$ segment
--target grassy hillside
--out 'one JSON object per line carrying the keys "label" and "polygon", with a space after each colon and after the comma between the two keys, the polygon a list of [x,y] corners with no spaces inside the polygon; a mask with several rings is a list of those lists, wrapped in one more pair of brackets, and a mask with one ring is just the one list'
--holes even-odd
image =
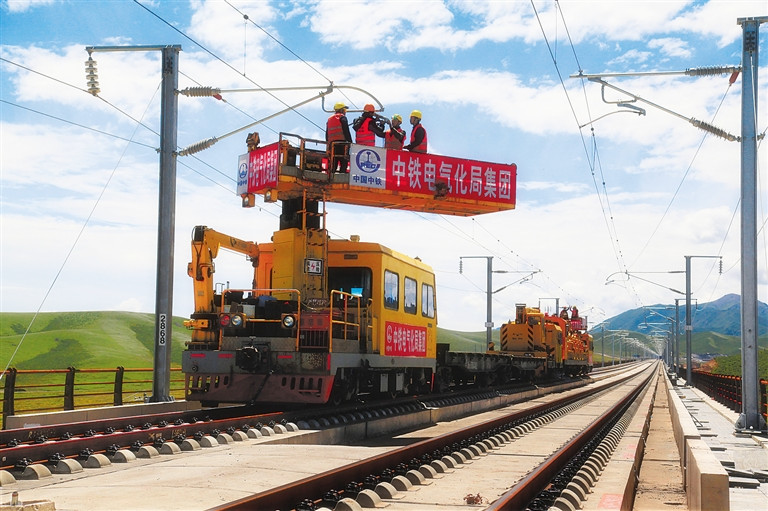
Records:
{"label": "grassy hillside", "polygon": [[[90,368],[107,368],[121,366],[128,368],[152,367],[153,361],[154,327],[154,314],[104,311],[96,312],[40,313],[15,354],[18,346],[34,315],[30,313],[0,313],[0,363],[4,368],[13,356],[10,366],[20,369],[61,369],[71,366],[81,369]],[[189,336],[181,318],[173,318],[173,334],[172,365],[180,366],[182,349]]]}
{"label": "grassy hillside", "polygon": [[[474,332],[464,332],[447,330],[438,327],[437,341],[440,343],[446,343],[450,344],[452,350],[456,351],[477,352],[482,352],[486,350],[486,342],[487,335],[486,331]],[[498,346],[498,330],[493,332],[493,338]]]}

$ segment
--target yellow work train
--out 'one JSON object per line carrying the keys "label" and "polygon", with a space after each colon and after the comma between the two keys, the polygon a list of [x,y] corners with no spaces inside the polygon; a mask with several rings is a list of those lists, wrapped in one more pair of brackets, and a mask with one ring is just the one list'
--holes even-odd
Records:
{"label": "yellow work train", "polygon": [[364,395],[422,394],[454,385],[501,383],[516,379],[530,380],[554,372],[571,375],[586,374],[592,367],[592,341],[581,318],[565,320],[519,305],[516,320],[501,326],[499,349],[480,353],[452,352],[446,344],[437,344],[437,314],[434,273],[427,264],[381,245],[357,240],[328,240],[326,257],[328,268],[313,268],[311,262],[290,272],[327,272],[327,289],[313,290],[316,298],[304,299],[299,289],[292,289],[279,269],[297,258],[293,252],[297,244],[290,229],[275,232],[272,242],[257,245],[228,237],[202,226],[195,229],[189,272],[199,287],[198,298],[211,288],[209,270],[219,245],[248,254],[253,264],[253,289],[225,289],[200,301],[200,311],[192,315],[189,325],[199,327],[183,357],[183,370],[186,374],[187,399],[214,405],[222,402],[283,404],[340,402]]}
{"label": "yellow work train", "polygon": [[[340,402],[361,394],[388,394],[429,392],[435,370],[437,324],[434,273],[424,263],[377,244],[351,240],[327,240],[327,269],[308,266],[297,270],[302,273],[327,271],[328,290],[316,294],[319,298],[303,299],[299,290],[286,285],[279,270],[281,259],[294,260],[290,252],[295,245],[290,229],[276,232],[272,243],[258,244],[257,255],[253,256],[254,274],[252,289],[226,289],[211,297],[212,304],[202,308],[214,311],[193,314],[190,324],[205,324],[203,331],[217,335],[190,344],[183,356],[183,369],[187,376],[187,398],[213,404],[221,402],[310,403]],[[221,242],[229,248],[236,246],[230,239],[204,227],[197,227],[193,254],[207,253]],[[211,267],[209,262],[198,260],[190,264],[190,274],[195,277],[197,266]],[[240,251],[248,253],[246,245],[240,245]]]}
{"label": "yellow work train", "polygon": [[[434,272],[425,263],[375,243],[362,242],[357,239],[330,239],[326,225],[325,201],[466,216],[514,208],[516,166],[351,144],[348,172],[329,172],[325,143],[282,133],[278,142],[258,148],[258,137],[248,136],[248,153],[238,158],[237,184],[243,207],[254,207],[257,193],[267,202],[282,201],[280,225],[269,243],[246,242],[203,226],[194,228],[188,274],[193,279],[195,310],[186,323],[192,338],[182,356],[187,398],[211,405],[226,403],[315,404],[346,401],[362,395],[388,395],[424,393],[466,383],[488,384],[538,376],[548,371],[586,372],[583,360],[578,371],[571,369],[578,349],[566,344],[543,357],[537,344],[531,351],[504,342],[503,336],[515,327],[502,328],[501,349],[478,353],[452,352],[446,344],[437,344],[437,313]],[[251,284],[244,289],[221,289],[214,283],[215,259],[221,247],[244,254],[251,263]],[[424,169],[423,180],[418,172],[403,180],[405,168]]]}

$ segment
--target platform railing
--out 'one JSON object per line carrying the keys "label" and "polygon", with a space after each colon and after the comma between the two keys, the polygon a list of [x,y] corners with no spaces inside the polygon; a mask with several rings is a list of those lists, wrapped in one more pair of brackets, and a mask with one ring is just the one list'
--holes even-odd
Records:
{"label": "platform railing", "polygon": [[[691,385],[697,388],[719,403],[738,413],[742,413],[742,400],[741,377],[737,376],[721,375],[694,369],[692,372],[692,380]],[[759,382],[760,387],[759,391],[760,397],[760,412],[764,418],[768,421],[768,381],[761,379]],[[686,374],[686,368],[682,365],[678,370],[678,377],[684,378]]]}
{"label": "platform railing", "polygon": [[[65,369],[39,370],[20,370],[9,368],[1,382],[2,390],[2,422],[0,427],[5,428],[8,416],[47,412],[66,411],[84,408],[115,406],[145,402],[151,397],[153,390],[153,368],[125,368],[121,366],[113,369],[79,369],[72,367]],[[171,368],[170,395],[176,399],[184,399],[184,382],[180,368]]]}

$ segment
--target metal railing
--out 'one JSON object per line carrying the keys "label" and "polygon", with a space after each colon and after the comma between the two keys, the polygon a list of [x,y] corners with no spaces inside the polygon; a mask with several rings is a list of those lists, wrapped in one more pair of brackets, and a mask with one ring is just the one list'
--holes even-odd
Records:
{"label": "metal railing", "polygon": [[[65,369],[39,370],[18,370],[10,367],[2,381],[2,429],[6,426],[8,416],[47,412],[73,410],[83,408],[103,407],[146,402],[152,394],[153,368],[125,368],[121,366],[114,369],[79,369],[72,367]],[[184,399],[184,382],[180,368],[173,368],[171,380],[171,396],[177,399]]]}
{"label": "metal railing", "polygon": [[[742,400],[741,377],[715,374],[709,372],[693,369],[691,385],[699,389],[716,401],[722,404],[735,412],[742,413]],[[759,409],[762,416],[768,421],[768,381],[761,379],[759,382],[760,405]],[[685,366],[678,368],[678,377],[684,378],[686,374]]]}

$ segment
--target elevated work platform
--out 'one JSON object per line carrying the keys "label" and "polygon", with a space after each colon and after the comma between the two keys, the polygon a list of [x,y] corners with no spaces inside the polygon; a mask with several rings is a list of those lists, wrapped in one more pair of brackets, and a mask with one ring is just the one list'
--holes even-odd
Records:
{"label": "elevated work platform", "polygon": [[516,194],[516,165],[494,163],[350,144],[348,172],[329,172],[328,157],[324,142],[281,133],[279,142],[256,149],[239,157],[237,193],[243,197],[243,207],[255,206],[255,195],[262,195],[267,202],[300,198],[305,194],[310,199],[347,204],[464,216],[502,211],[515,208]]}

